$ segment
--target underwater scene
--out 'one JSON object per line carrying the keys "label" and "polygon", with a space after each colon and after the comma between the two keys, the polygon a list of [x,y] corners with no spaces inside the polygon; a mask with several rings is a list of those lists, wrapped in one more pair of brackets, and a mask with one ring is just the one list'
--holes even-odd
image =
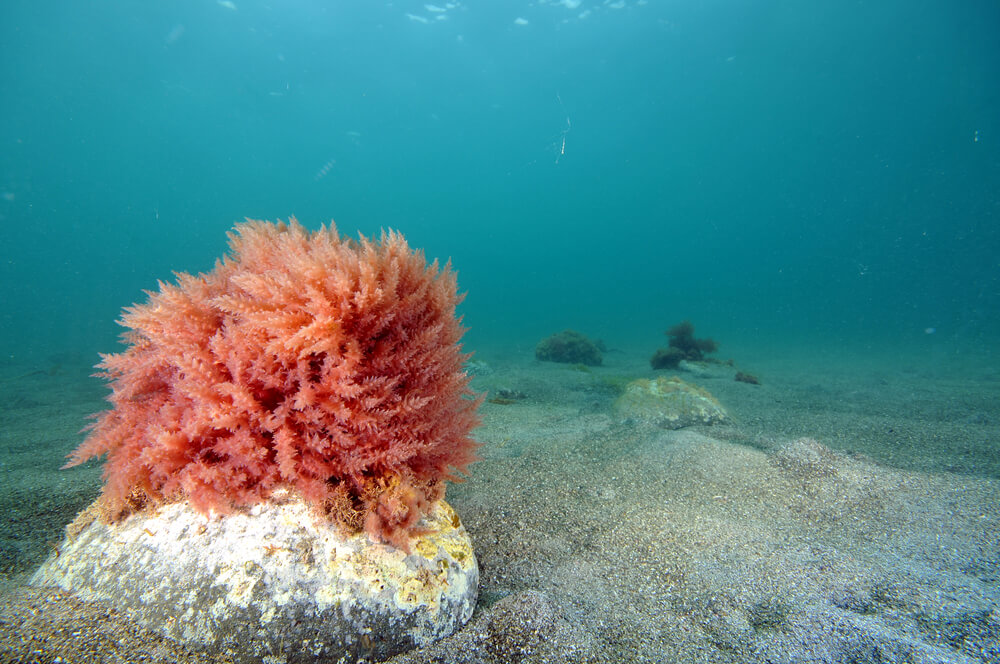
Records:
{"label": "underwater scene", "polygon": [[999,663],[1000,654],[1000,4],[987,0],[813,0],[175,0],[160,2],[6,0],[0,7],[0,342],[0,663],[464,663]]}

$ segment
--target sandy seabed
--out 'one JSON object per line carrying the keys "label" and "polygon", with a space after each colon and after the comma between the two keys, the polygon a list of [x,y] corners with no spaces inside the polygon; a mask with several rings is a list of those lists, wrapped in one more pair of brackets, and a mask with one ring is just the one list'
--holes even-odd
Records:
{"label": "sandy seabed", "polygon": [[[734,381],[735,368],[710,364],[679,375],[711,391],[732,415],[729,424],[672,431],[616,418],[610,405],[629,379],[654,376],[641,354],[609,353],[602,367],[589,368],[536,362],[528,351],[476,355],[474,388],[503,398],[483,404],[482,457],[467,482],[449,487],[448,496],[472,536],[481,571],[480,601],[470,625],[446,640],[390,661],[404,663],[667,662],[1000,662],[1000,369],[983,362],[865,361],[784,358],[746,368],[761,377],[759,387]],[[86,414],[101,408],[103,390],[83,362],[63,356],[37,366],[0,365],[5,404],[0,412],[0,662],[220,662],[210,654],[191,652],[137,626],[111,607],[83,604],[68,596],[26,587],[26,580],[62,537],[62,527],[97,495],[99,466],[59,472],[64,455],[79,443]]]}

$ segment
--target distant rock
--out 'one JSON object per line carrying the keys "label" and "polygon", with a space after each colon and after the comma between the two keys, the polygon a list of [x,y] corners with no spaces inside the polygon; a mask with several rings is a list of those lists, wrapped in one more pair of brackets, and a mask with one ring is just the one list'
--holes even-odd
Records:
{"label": "distant rock", "polygon": [[470,360],[465,363],[464,368],[467,374],[471,376],[488,376],[494,374],[494,369],[487,362],[479,360]]}
{"label": "distant rock", "polygon": [[614,402],[614,411],[621,418],[641,421],[672,429],[678,429],[689,426],[720,423],[728,420],[728,415],[723,407],[708,391],[675,377],[660,377],[653,380],[641,379],[628,383],[622,395]]}
{"label": "distant rock", "polygon": [[725,364],[714,362],[690,361],[684,360],[679,363],[678,369],[690,373],[694,376],[701,379],[731,379],[733,375],[733,369]]}
{"label": "distant rock", "polygon": [[114,526],[86,519],[67,532],[74,532],[36,573],[31,582],[38,586],[57,586],[85,600],[104,600],[128,611],[138,623],[186,645],[210,650],[239,662],[270,660],[288,662],[381,660],[447,636],[466,623],[472,615],[478,593],[478,568],[468,535],[452,508],[441,501],[419,525],[424,534],[410,539],[410,554],[388,545],[372,542],[366,534],[344,536],[299,500],[285,496],[285,500],[259,504],[246,512],[210,519],[182,503],[168,504],[149,513],[139,513]]}
{"label": "distant rock", "polygon": [[535,355],[537,360],[593,366],[601,366],[602,360],[603,342],[595,341],[576,331],[568,329],[550,336],[540,341],[536,346]]}

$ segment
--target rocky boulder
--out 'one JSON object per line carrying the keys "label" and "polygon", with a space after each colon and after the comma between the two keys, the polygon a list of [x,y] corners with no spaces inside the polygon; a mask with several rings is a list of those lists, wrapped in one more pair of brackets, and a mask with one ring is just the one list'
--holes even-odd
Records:
{"label": "rocky boulder", "polygon": [[410,553],[372,541],[365,534],[345,536],[298,499],[287,496],[280,500],[260,504],[246,511],[209,519],[181,502],[133,515],[118,524],[104,524],[86,512],[68,529],[68,537],[33,577],[33,585],[59,587],[85,600],[103,600],[128,611],[135,621],[184,644],[222,654],[237,662],[295,662],[380,660],[451,634],[471,618],[478,593],[478,568],[469,537],[454,511],[442,500],[420,524],[420,535],[410,540]]}
{"label": "rocky boulder", "polygon": [[688,383],[676,377],[660,377],[653,380],[641,379],[633,381],[627,385],[623,393],[614,403],[614,412],[623,419],[638,421],[671,429],[679,429],[687,426],[713,424],[728,421],[728,416],[724,408],[707,390]]}

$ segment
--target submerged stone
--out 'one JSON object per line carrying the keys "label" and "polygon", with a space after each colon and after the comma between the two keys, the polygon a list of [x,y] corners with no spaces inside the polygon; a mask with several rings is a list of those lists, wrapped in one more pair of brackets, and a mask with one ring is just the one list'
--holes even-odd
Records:
{"label": "submerged stone", "polygon": [[623,419],[632,419],[672,429],[678,429],[689,426],[720,423],[729,419],[724,407],[706,390],[675,377],[659,377],[653,380],[641,379],[633,381],[627,385],[623,393],[614,403],[614,411]]}
{"label": "submerged stone", "polygon": [[59,549],[32,577],[34,586],[58,586],[84,600],[101,600],[128,611],[134,621],[188,646],[207,649],[238,662],[290,662],[382,660],[414,647],[424,646],[455,631],[471,618],[478,593],[478,567],[468,535],[452,508],[441,501],[420,524],[422,534],[411,539],[409,554],[392,546],[373,542],[364,533],[344,536],[298,499],[261,503],[245,512],[209,519],[184,503],[169,504],[109,526],[95,519],[76,523]]}

